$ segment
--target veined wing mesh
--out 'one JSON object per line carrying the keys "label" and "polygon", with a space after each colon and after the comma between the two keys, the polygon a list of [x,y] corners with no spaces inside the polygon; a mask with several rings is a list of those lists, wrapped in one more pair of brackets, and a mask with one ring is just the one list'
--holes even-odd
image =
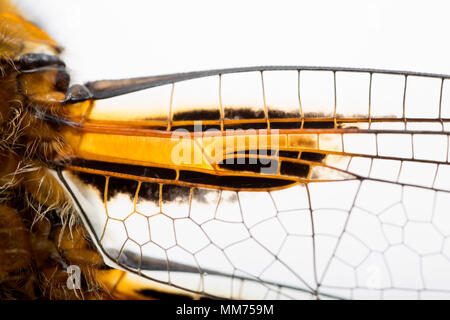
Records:
{"label": "veined wing mesh", "polygon": [[[88,175],[64,170],[62,175],[86,212],[89,195],[81,190],[84,182],[95,180],[98,188],[90,191],[102,200],[96,205],[105,208],[94,231],[98,242],[109,257],[122,267],[152,279],[201,294],[229,298],[278,298],[285,299],[322,298],[355,299],[364,298],[450,298],[450,176],[449,153],[450,109],[450,83],[446,76],[369,70],[313,68],[297,70],[259,70],[252,72],[224,74],[204,78],[217,84],[211,92],[182,89],[199,78],[169,85],[167,126],[170,131],[176,123],[176,101],[179,91],[194,100],[192,104],[184,103],[184,112],[199,102],[199,97],[209,95],[216,101],[208,106],[218,109],[217,123],[223,131],[228,124],[239,125],[245,122],[236,117],[237,105],[254,110],[253,115],[274,130],[295,122],[303,133],[313,135],[317,145],[313,152],[326,155],[320,161],[328,166],[350,173],[357,178],[346,181],[307,181],[288,188],[274,191],[232,191],[166,183],[146,182],[101,175]],[[102,109],[102,103],[92,113],[93,120]],[[147,121],[149,115],[144,114],[138,121]]]}

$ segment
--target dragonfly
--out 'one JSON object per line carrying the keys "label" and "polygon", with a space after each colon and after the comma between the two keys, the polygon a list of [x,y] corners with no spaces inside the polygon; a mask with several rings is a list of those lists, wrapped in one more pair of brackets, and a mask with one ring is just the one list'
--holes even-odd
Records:
{"label": "dragonfly", "polygon": [[[35,197],[39,205],[58,211],[61,203],[67,203],[89,235],[90,242],[111,271],[96,274],[96,280],[110,286],[118,296],[135,298],[159,291],[201,297],[236,299],[403,299],[450,298],[450,172],[449,159],[450,105],[450,75],[356,68],[296,66],[262,66],[189,72],[127,79],[90,81],[84,84],[71,84],[69,73],[60,58],[58,45],[27,22],[7,12],[0,19],[12,26],[25,26],[29,33],[17,43],[1,42],[14,69],[3,68],[23,101],[21,117],[40,130],[23,131],[33,152],[17,151],[25,158],[44,170]],[[34,189],[30,181],[24,189]]]}

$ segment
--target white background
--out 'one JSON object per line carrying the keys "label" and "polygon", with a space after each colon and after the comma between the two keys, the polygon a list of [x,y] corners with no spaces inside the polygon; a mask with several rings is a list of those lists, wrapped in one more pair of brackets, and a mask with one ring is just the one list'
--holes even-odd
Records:
{"label": "white background", "polygon": [[60,43],[66,48],[65,60],[77,80],[147,75],[227,67],[262,65],[313,65],[367,67],[442,73],[450,73],[450,3],[446,1],[332,1],[241,1],[204,1],[80,0],[17,0],[18,5],[27,13],[28,17],[43,27]]}

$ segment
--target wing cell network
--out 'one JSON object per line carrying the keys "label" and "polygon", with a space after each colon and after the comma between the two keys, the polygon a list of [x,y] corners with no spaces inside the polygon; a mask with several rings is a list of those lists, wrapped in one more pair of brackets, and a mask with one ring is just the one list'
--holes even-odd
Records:
{"label": "wing cell network", "polygon": [[[450,176],[449,153],[450,109],[450,81],[446,76],[358,69],[273,67],[211,72],[188,75],[156,77],[158,84],[92,103],[82,112],[74,111],[70,119],[78,124],[77,129],[67,129],[66,136],[78,158],[57,173],[77,204],[100,250],[111,264],[157,282],[211,297],[258,299],[333,299],[450,298]],[[181,144],[184,155],[176,153]]]}

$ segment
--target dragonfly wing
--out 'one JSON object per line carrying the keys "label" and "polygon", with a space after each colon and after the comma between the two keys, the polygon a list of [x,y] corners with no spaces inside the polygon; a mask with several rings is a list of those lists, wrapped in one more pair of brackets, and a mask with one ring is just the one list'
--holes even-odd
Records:
{"label": "dragonfly wing", "polygon": [[[105,159],[131,165],[114,173],[87,166],[82,170],[71,167],[60,169],[59,176],[78,205],[99,248],[111,264],[154,280],[197,293],[216,297],[261,299],[266,298],[421,298],[450,296],[450,214],[449,125],[450,105],[447,76],[368,70],[299,67],[286,70],[257,69],[231,73],[216,71],[202,79],[184,80],[171,85],[152,88],[101,101],[72,119],[91,131],[76,148],[80,157],[91,161]],[[195,121],[203,121],[200,132],[212,127],[221,132],[232,128],[269,130],[287,138],[276,154],[283,163],[293,156],[296,163],[307,165],[304,175],[294,178],[281,166],[274,179],[292,178],[293,183],[256,189],[253,183],[246,188],[218,183],[207,186],[202,182],[182,181],[179,172],[171,177],[145,171],[133,171],[138,161],[150,163],[160,156],[157,150],[128,150],[120,146],[121,136],[148,136],[151,130],[171,133],[178,129],[195,132]],[[83,148],[100,130],[104,135],[110,130],[115,132],[115,147],[103,152],[100,144],[88,150]],[[203,144],[202,155],[206,160],[196,170],[220,173]],[[130,99],[129,94],[141,98],[148,92],[163,94],[164,99]],[[150,106],[143,105],[142,101],[164,101]],[[181,172],[173,163],[165,162],[168,168]]]}

